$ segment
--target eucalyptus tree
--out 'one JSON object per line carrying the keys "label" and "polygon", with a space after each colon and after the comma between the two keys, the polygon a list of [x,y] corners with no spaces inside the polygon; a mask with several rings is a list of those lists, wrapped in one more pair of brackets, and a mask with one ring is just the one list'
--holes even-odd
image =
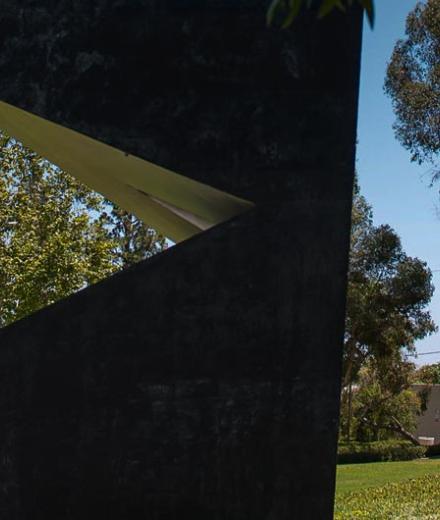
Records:
{"label": "eucalyptus tree", "polygon": [[372,211],[356,184],[354,195],[352,218],[352,228],[348,279],[347,304],[343,364],[344,405],[348,408],[347,436],[350,436],[352,385],[358,376],[360,369],[368,363],[373,363],[376,371],[380,371],[385,375],[399,365],[402,355],[415,350],[415,342],[436,331],[436,326],[427,308],[433,294],[432,273],[424,261],[409,256],[404,252],[399,236],[389,225],[373,226]]}
{"label": "eucalyptus tree", "polygon": [[394,127],[397,138],[411,152],[411,159],[416,162],[431,165],[433,180],[438,180],[440,176],[440,165],[439,161],[440,147],[440,0],[428,0],[424,2],[419,2],[407,17],[405,37],[396,42],[387,70],[385,82],[385,91],[391,98],[396,118]]}

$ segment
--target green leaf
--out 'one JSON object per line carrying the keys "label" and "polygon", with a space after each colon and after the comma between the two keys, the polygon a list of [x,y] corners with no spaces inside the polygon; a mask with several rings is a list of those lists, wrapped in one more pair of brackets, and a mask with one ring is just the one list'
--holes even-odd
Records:
{"label": "green leaf", "polygon": [[288,28],[292,23],[299,13],[302,6],[302,4],[303,0],[289,0],[289,13],[287,17],[285,19],[281,27],[284,29]]}
{"label": "green leaf", "polygon": [[271,25],[278,10],[280,9],[282,0],[272,0],[272,1],[267,11],[266,20],[267,25],[269,26]]}
{"label": "green leaf", "polygon": [[367,14],[367,17],[371,28],[373,28],[374,27],[375,17],[374,0],[359,0],[361,4],[364,8]]}
{"label": "green leaf", "polygon": [[344,7],[340,0],[324,0],[321,5],[318,12],[318,18],[320,19],[324,17],[330,13],[335,7],[341,10],[344,10]]}

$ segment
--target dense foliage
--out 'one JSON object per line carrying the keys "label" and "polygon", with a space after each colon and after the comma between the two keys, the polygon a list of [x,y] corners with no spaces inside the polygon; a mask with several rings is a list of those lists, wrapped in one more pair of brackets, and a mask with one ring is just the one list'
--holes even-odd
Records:
{"label": "dense foliage", "polygon": [[112,252],[114,265],[119,269],[128,267],[140,261],[150,257],[166,249],[167,245],[166,239],[142,221],[132,214],[120,208],[109,201],[106,201],[106,207],[100,216],[100,220],[105,226],[114,245]]}
{"label": "dense foliage", "polygon": [[[419,444],[413,433],[416,428],[418,417],[422,412],[426,403],[420,394],[413,391],[409,388],[414,370],[412,365],[401,360],[392,363],[388,362],[389,366],[383,372],[376,367],[374,363],[370,363],[361,369],[356,384],[352,390],[351,408],[348,407],[347,388],[343,393],[340,424],[341,430],[341,438],[353,438],[359,441],[366,442],[382,440],[398,437],[408,439],[414,444]],[[347,433],[350,425],[350,435]]]}
{"label": "dense foliage", "polygon": [[[376,441],[398,437],[403,437],[418,445],[418,442],[411,432],[415,431],[418,417],[422,409],[422,401],[418,394],[409,389],[411,366],[403,361],[397,362],[387,368],[388,374],[378,372],[371,364],[364,367],[360,372],[356,387],[353,392],[351,433],[354,438],[362,442]],[[341,417],[341,429],[347,428],[344,423],[348,420],[348,410],[343,410]]]}
{"label": "dense foliage", "polygon": [[411,442],[402,440],[388,440],[386,441],[380,441],[365,443],[354,442],[348,443],[341,443],[338,447],[338,464],[357,463],[412,460],[423,457],[427,449],[422,446],[414,446]]}
{"label": "dense foliage", "polygon": [[401,143],[411,152],[412,160],[420,163],[425,162],[433,165],[433,179],[439,178],[440,173],[439,166],[437,162],[440,149],[440,0],[428,0],[424,2],[418,2],[415,8],[407,17],[405,38],[397,41],[387,70],[385,89],[392,99],[394,110],[397,117],[395,128],[396,134]]}
{"label": "dense foliage", "polygon": [[[435,331],[436,327],[426,308],[433,294],[432,274],[425,262],[408,256],[403,250],[399,237],[391,227],[386,225],[374,226],[372,220],[372,209],[355,185],[352,216],[352,226],[343,365],[343,384],[341,422],[341,433],[349,440],[353,431],[361,439],[378,439],[382,430],[391,431],[391,424],[378,419],[388,416],[394,417],[393,428],[401,423],[402,433],[414,423],[415,408],[409,396],[397,396],[410,385],[409,372],[414,368],[403,360],[403,354],[414,350],[415,341]],[[364,374],[363,383],[360,374],[362,367],[368,369]],[[360,383],[360,387],[353,391],[353,383]],[[371,432],[367,435],[359,421]]]}
{"label": "dense foliage", "polygon": [[433,294],[432,274],[426,263],[417,258],[410,257],[403,250],[400,239],[396,232],[388,225],[374,226],[372,222],[372,210],[356,185],[354,194],[348,287],[344,361],[344,383],[347,384],[367,360],[374,360],[381,363],[394,360],[403,349],[412,351],[416,341],[437,330],[427,308]]}
{"label": "dense foliage", "polygon": [[341,434],[344,439],[377,440],[397,434],[409,439],[422,405],[420,399],[406,390],[414,380],[412,376],[415,366],[403,360],[404,353],[414,352],[414,343],[437,329],[427,308],[433,294],[432,274],[425,262],[409,256],[404,252],[398,234],[388,225],[374,226],[371,207],[360,193],[357,182],[354,189],[345,332],[341,409]]}
{"label": "dense foliage", "polygon": [[93,283],[132,263],[161,250],[165,245],[163,239],[141,222],[111,205],[100,196],[76,182],[73,178],[6,135],[0,132],[0,328],[30,313]]}
{"label": "dense foliage", "polygon": [[415,383],[431,385],[436,384],[440,384],[440,363],[433,363],[435,364],[425,365],[421,367],[415,372],[414,379]]}

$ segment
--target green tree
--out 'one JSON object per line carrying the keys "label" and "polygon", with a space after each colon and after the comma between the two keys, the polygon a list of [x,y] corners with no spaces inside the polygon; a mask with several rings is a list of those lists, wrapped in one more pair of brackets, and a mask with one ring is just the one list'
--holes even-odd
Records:
{"label": "green tree", "polygon": [[426,162],[433,165],[433,180],[438,179],[440,174],[439,166],[437,162],[440,147],[440,0],[427,0],[426,3],[419,2],[413,11],[407,16],[405,38],[398,40],[394,48],[387,70],[385,82],[385,91],[391,97],[396,117],[396,122],[394,126],[397,138],[411,153],[412,160],[421,163]]}
{"label": "green tree", "polygon": [[416,371],[415,376],[415,383],[427,384],[428,385],[440,384],[440,363],[434,363],[436,364],[425,365],[421,367]]}
{"label": "green tree", "polygon": [[366,364],[360,371],[357,385],[353,400],[354,435],[358,441],[373,441],[384,440],[391,437],[400,436],[418,445],[418,440],[412,433],[415,429],[418,417],[421,411],[421,399],[417,394],[408,388],[415,368],[412,363],[408,363],[398,358],[392,365],[384,370],[373,361]]}
{"label": "green tree", "polygon": [[166,239],[132,214],[107,201],[107,209],[101,213],[101,220],[109,231],[110,236],[114,244],[114,260],[117,266],[123,269],[162,251],[167,248],[167,244]]}
{"label": "green tree", "polygon": [[436,330],[436,326],[426,308],[433,294],[432,274],[424,261],[407,256],[403,250],[398,236],[393,229],[386,225],[375,227],[372,222],[371,208],[359,192],[359,188],[356,184],[354,194],[350,260],[348,278],[347,305],[343,365],[343,399],[347,401],[348,416],[345,433],[349,438],[351,433],[352,387],[362,366],[369,362],[374,362],[377,367],[383,366],[388,369],[397,363],[403,352],[413,351],[415,342]]}
{"label": "green tree", "polygon": [[0,131],[0,328],[107,276],[117,270],[164,248],[163,240],[132,216],[121,212],[113,206],[109,214],[109,206],[103,198],[77,183],[74,179]]}

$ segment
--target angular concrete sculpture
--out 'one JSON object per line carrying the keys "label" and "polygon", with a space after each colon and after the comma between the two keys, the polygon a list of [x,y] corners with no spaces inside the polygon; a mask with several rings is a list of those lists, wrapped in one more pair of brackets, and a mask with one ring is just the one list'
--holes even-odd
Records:
{"label": "angular concrete sculpture", "polygon": [[35,314],[0,331],[0,517],[21,520],[281,520],[332,519],[343,331],[358,88],[361,13],[354,9],[319,22],[312,12],[304,15],[290,31],[265,27],[266,3],[259,0],[40,0],[0,0],[0,126],[79,178],[181,243],[174,248]]}

